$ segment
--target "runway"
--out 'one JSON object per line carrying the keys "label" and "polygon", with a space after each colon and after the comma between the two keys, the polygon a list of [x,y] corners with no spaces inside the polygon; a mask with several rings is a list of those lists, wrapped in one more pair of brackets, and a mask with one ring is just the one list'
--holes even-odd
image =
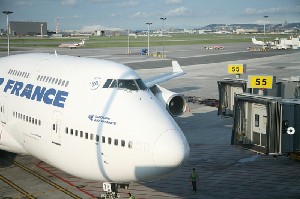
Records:
{"label": "runway", "polygon": [[[188,103],[190,110],[182,116],[175,119],[185,134],[190,144],[191,152],[188,162],[174,173],[159,181],[143,183],[134,183],[130,184],[129,190],[120,190],[122,198],[127,198],[127,192],[133,193],[137,199],[202,198],[208,199],[221,198],[237,198],[241,199],[260,198],[300,198],[300,162],[282,156],[275,158],[271,156],[258,155],[250,151],[230,146],[231,130],[233,122],[232,118],[224,118],[217,116],[217,108],[198,104]],[[262,74],[275,75],[279,78],[294,76],[300,76],[300,51],[282,51],[248,52],[244,43],[238,44],[224,44],[225,50],[205,50],[203,45],[181,46],[169,46],[165,47],[166,58],[151,57],[138,55],[139,49],[131,49],[132,54],[126,54],[126,48],[91,49],[57,49],[57,55],[70,55],[106,59],[122,63],[137,70],[137,72],[141,77],[146,78],[171,70],[171,60],[177,60],[187,74],[162,84],[165,88],[188,95],[209,98],[218,98],[217,80],[227,77],[234,78],[234,76],[227,74],[227,64],[247,64],[247,74],[241,77],[246,78],[248,74]],[[0,198],[40,198],[44,199],[57,198],[99,198],[102,191],[102,183],[75,178],[30,156],[15,155],[1,151],[0,156]],[[193,166],[198,172],[200,180],[197,193],[193,193],[189,179]],[[53,49],[34,49],[20,52],[12,52],[12,54],[34,52],[43,52],[54,53]],[[1,52],[0,57],[5,56],[5,52]],[[160,46],[152,48],[160,50]]]}

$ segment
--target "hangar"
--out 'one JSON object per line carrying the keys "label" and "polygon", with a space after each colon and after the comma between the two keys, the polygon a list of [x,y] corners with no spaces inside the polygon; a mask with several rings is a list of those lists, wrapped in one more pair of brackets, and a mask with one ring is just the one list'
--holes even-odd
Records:
{"label": "hangar", "polygon": [[28,35],[32,36],[37,35],[41,35],[41,31],[42,29],[42,34],[45,35],[47,34],[47,22],[28,22],[14,21],[10,21],[9,23],[10,30],[9,28],[9,33],[13,35]]}

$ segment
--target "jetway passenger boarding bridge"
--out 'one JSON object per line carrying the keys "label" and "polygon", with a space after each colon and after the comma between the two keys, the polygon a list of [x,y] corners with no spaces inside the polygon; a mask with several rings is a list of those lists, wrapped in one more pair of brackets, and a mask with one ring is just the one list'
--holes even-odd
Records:
{"label": "jetway passenger boarding bridge", "polygon": [[236,79],[225,78],[218,81],[219,100],[218,115],[233,117],[234,119],[231,141],[231,145],[239,145],[251,150],[268,155],[297,154],[300,160],[300,76],[293,76],[290,78],[277,79],[277,76],[263,75],[248,75],[248,79],[241,79],[239,74],[244,74],[246,66],[242,64],[228,64],[228,74],[236,74]]}
{"label": "jetway passenger boarding bridge", "polygon": [[232,136],[231,145],[241,145],[244,147],[260,153],[271,155],[278,155],[291,153],[300,151],[300,99],[283,99],[279,97],[264,96],[242,93],[244,94],[237,94],[235,98],[235,103],[234,122],[232,132]]}

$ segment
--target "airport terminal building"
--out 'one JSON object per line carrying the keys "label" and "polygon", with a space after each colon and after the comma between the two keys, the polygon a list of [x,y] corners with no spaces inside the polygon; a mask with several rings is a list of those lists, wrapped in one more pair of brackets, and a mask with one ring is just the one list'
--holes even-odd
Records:
{"label": "airport terminal building", "polygon": [[10,28],[9,33],[12,35],[28,35],[30,36],[41,35],[41,31],[43,35],[47,35],[47,22],[28,22],[14,21],[10,21]]}

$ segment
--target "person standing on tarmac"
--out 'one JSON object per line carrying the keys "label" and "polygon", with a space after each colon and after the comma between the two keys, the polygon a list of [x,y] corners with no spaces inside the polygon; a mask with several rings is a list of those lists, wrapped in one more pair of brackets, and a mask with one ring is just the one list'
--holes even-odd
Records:
{"label": "person standing on tarmac", "polygon": [[129,197],[129,199],[135,199],[135,197],[130,193],[128,193]]}
{"label": "person standing on tarmac", "polygon": [[193,190],[196,194],[197,190],[197,182],[199,182],[199,178],[197,173],[194,167],[190,176],[190,177],[192,184]]}

